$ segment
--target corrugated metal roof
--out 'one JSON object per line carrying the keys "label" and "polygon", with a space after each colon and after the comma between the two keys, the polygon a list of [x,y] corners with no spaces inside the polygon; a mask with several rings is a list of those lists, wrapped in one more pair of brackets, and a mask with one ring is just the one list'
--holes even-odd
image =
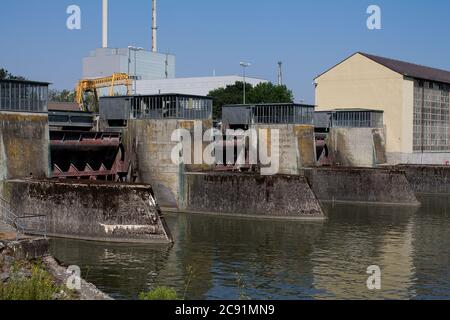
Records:
{"label": "corrugated metal roof", "polygon": [[445,83],[450,84],[450,71],[428,67],[416,64],[382,57],[360,52],[360,54],[390,69],[405,76],[420,79],[433,81]]}

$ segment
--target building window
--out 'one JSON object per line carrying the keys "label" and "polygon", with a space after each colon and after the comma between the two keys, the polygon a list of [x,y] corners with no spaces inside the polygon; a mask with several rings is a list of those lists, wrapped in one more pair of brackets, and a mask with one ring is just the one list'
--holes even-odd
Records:
{"label": "building window", "polygon": [[415,152],[446,152],[450,151],[450,115],[449,108],[450,86],[426,81],[424,87],[417,81],[415,81],[414,92],[414,120],[413,147]]}

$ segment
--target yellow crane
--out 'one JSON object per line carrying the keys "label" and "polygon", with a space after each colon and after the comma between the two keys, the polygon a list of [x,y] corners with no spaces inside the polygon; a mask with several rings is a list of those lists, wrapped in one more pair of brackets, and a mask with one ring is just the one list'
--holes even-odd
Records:
{"label": "yellow crane", "polygon": [[[126,86],[127,90],[127,95],[130,95],[131,80],[129,75],[124,73],[116,73],[111,76],[102,78],[88,79],[84,79],[80,80],[77,86],[76,91],[76,101],[79,105],[81,111],[85,111],[98,112],[98,89],[105,88],[110,88],[109,92],[109,96],[114,96],[114,88],[117,86]],[[86,93],[92,93],[94,97],[94,101],[91,101],[94,106],[90,107],[88,102],[86,98]]]}

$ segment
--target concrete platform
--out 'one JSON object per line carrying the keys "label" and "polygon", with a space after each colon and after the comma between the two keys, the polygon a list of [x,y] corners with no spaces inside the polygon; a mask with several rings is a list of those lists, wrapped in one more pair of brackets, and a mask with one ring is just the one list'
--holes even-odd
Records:
{"label": "concrete platform", "polygon": [[47,236],[97,241],[128,243],[172,243],[172,237],[153,195],[152,187],[148,185],[124,184],[95,181],[77,181],[29,180],[10,180],[3,182],[4,190],[9,190],[2,195],[10,205],[13,212],[38,215],[44,215],[46,219],[28,219],[23,221],[26,230],[35,230],[32,235],[41,236],[45,232]]}

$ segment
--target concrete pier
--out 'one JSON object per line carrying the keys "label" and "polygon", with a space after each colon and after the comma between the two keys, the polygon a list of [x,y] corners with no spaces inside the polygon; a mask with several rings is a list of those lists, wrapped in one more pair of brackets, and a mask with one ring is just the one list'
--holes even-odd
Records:
{"label": "concrete pier", "polygon": [[399,165],[392,168],[401,170],[405,172],[407,179],[411,185],[415,193],[433,194],[440,195],[450,195],[450,166],[443,166],[409,165]]}
{"label": "concrete pier", "polygon": [[[173,148],[179,143],[172,141],[172,134],[178,129],[184,129],[189,131],[194,138],[194,132],[195,120],[160,119],[144,119],[140,120],[129,120],[127,128],[123,129],[124,137],[124,142],[127,158],[131,164],[133,169],[133,174],[139,183],[152,184],[158,204],[162,206],[176,208],[179,206],[180,196],[179,194],[180,186],[183,182],[183,167],[173,163],[171,157]],[[196,120],[200,124],[202,130],[201,135],[212,126],[212,120]],[[197,169],[204,169],[200,164]],[[204,143],[204,149],[208,143]],[[194,145],[194,139],[191,144]]]}
{"label": "concrete pier", "polygon": [[[43,180],[36,181],[10,180],[2,183],[1,194],[10,204],[10,209],[19,216],[26,215],[46,215],[47,234],[50,236],[99,241],[131,243],[172,243],[172,237],[159,208],[155,201],[152,189],[147,185],[133,185],[92,182],[59,182]],[[27,229],[36,230],[43,230],[40,226],[42,222],[35,219],[21,221]]]}
{"label": "concrete pier", "polygon": [[330,201],[350,203],[367,203],[391,205],[396,205],[419,206],[420,204],[415,195],[414,191],[406,177],[405,172],[397,170],[334,167],[330,168],[315,168],[305,169],[305,174],[316,196],[322,201]]}
{"label": "concrete pier", "polygon": [[333,164],[345,167],[360,167],[371,168],[386,163],[385,136],[384,129],[380,128],[331,128],[329,135],[325,142],[328,148],[328,156],[323,155],[319,161],[321,163],[326,163]]}
{"label": "concrete pier", "polygon": [[316,155],[314,141],[314,127],[310,125],[278,124],[279,125],[272,124],[270,125],[255,125],[254,127],[259,133],[259,130],[267,130],[267,134],[268,136],[266,141],[268,149],[271,150],[271,138],[273,130],[277,130],[279,134],[279,151],[280,155],[279,164],[279,174],[298,174],[301,172],[301,168],[305,167],[314,166],[316,163]]}
{"label": "concrete pier", "polygon": [[317,198],[304,177],[293,175],[262,176],[257,174],[223,173],[187,173],[185,177],[184,200],[181,210],[189,212],[202,213],[227,214],[258,218],[312,219],[324,219],[324,214]]}

